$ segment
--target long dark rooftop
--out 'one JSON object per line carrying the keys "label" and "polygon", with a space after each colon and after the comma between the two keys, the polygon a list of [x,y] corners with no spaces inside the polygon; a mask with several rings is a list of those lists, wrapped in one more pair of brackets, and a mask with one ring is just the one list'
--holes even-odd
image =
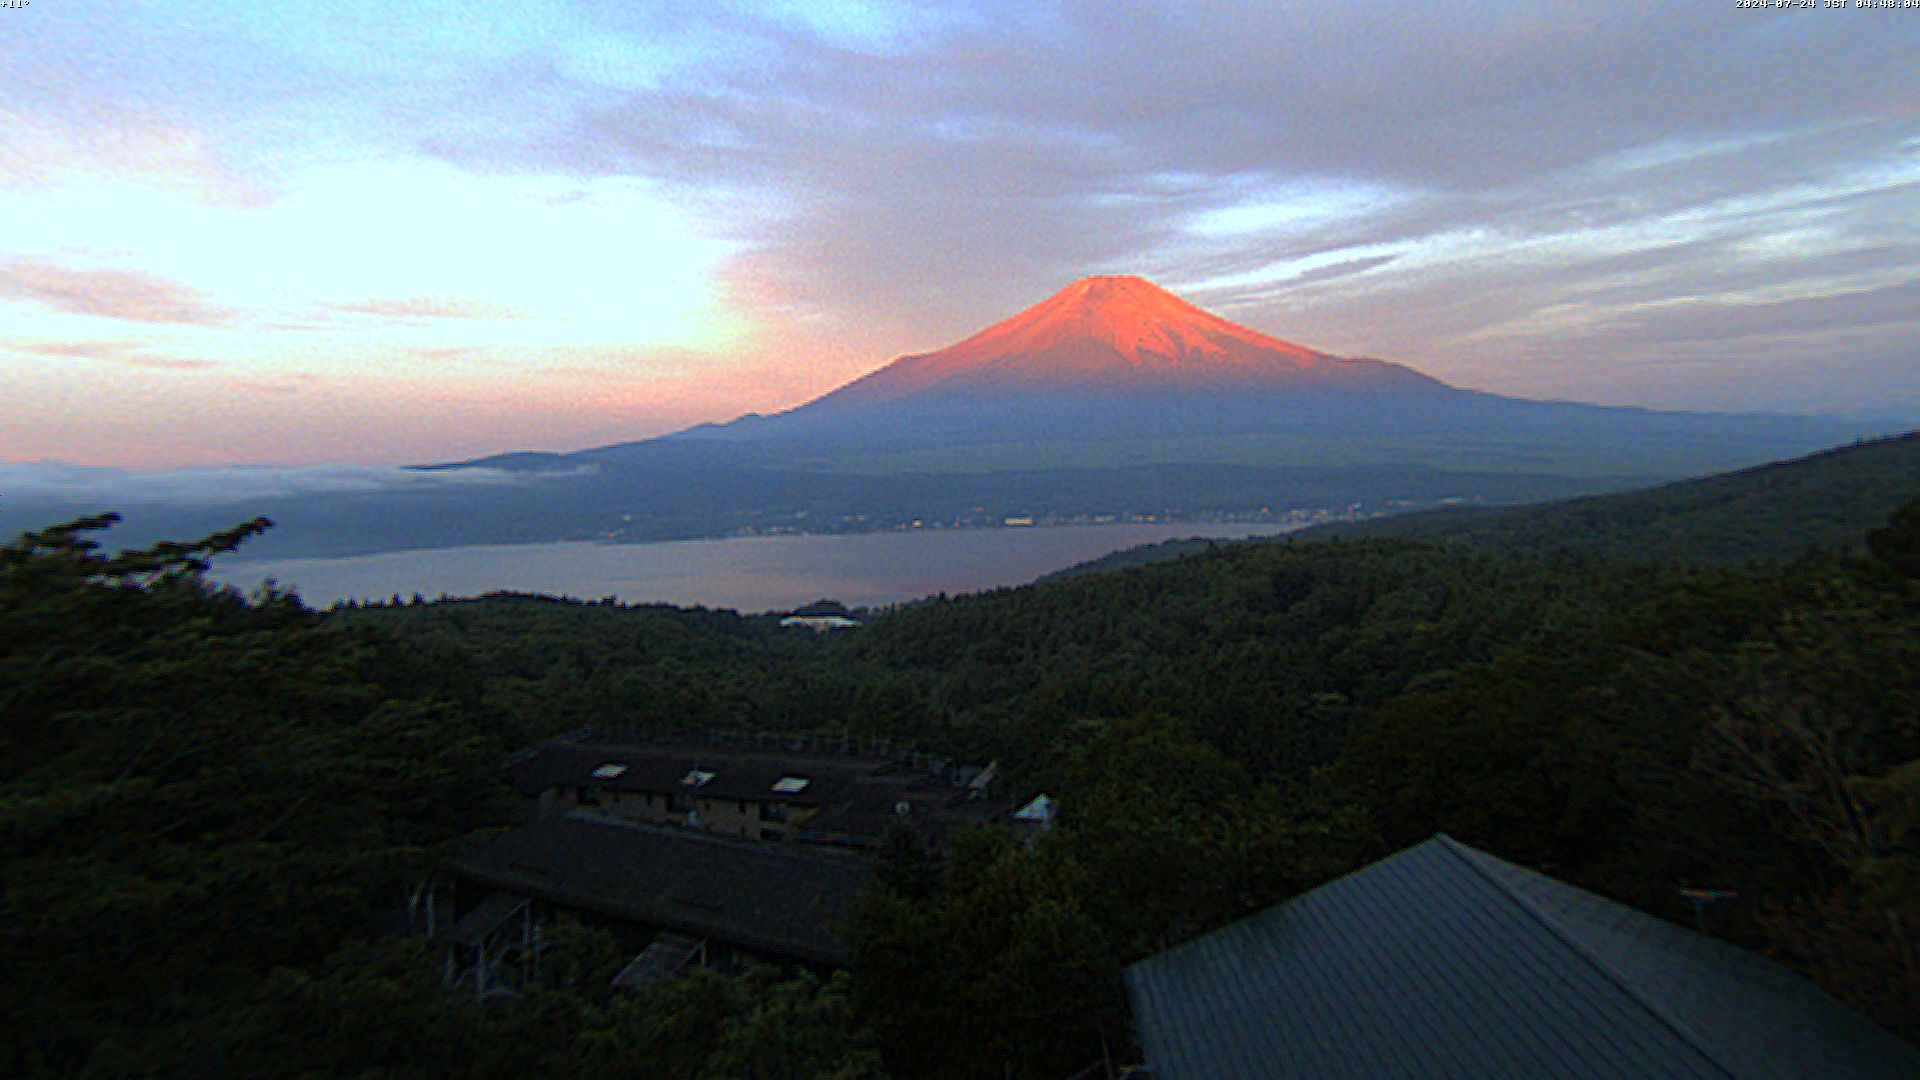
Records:
{"label": "long dark rooftop", "polygon": [[741,945],[760,952],[823,964],[845,964],[851,956],[836,932],[871,876],[865,861],[835,852],[730,839],[696,831],[560,815],[541,818],[501,836],[467,855],[455,868],[460,877],[520,895],[536,896],[564,907]]}
{"label": "long dark rooftop", "polygon": [[1920,1075],[1920,1054],[1779,964],[1439,836],[1283,904],[1129,967],[1124,975],[1141,1040],[1156,1080],[1341,1080],[1559,1078],[1570,1080],[1909,1080]]}

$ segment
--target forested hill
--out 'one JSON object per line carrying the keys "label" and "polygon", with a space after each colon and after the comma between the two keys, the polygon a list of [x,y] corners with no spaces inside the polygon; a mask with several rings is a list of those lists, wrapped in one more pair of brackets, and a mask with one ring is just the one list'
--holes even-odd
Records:
{"label": "forested hill", "polygon": [[[1863,532],[1865,551],[1707,566],[1637,563],[1589,553],[1512,554],[1392,540],[1228,546],[1164,565],[909,605],[832,636],[779,628],[777,618],[517,597],[310,612],[292,595],[211,589],[201,571],[265,525],[109,557],[98,546],[106,517],[0,543],[0,918],[0,1074],[27,1077],[511,1077],[936,1080],[1069,1076],[1128,1047],[1119,967],[1289,897],[1437,831],[1672,919],[1695,918],[1680,889],[1737,893],[1706,915],[1708,930],[1784,960],[1895,1032],[1920,1034],[1920,687],[1920,499]],[[997,833],[961,838],[944,861],[896,848],[845,933],[857,959],[846,976],[699,975],[635,1001],[609,989],[625,957],[606,933],[575,924],[545,940],[538,985],[483,1009],[445,994],[422,940],[389,932],[419,876],[517,815],[498,772],[507,751],[584,724],[834,732],[887,738],[1000,765],[1005,784],[1058,797],[1061,822],[1032,848]]]}
{"label": "forested hill", "polygon": [[1882,522],[1920,487],[1920,431],[1743,470],[1634,492],[1594,496],[1524,507],[1435,511],[1318,528],[1301,534],[1299,540],[1338,537],[1393,537],[1431,540],[1503,551],[1577,550],[1629,557],[1706,561],[1795,557],[1811,549],[1856,548],[1867,530]]}
{"label": "forested hill", "polygon": [[[1506,552],[1580,551],[1621,557],[1707,563],[1756,558],[1794,558],[1809,551],[1858,548],[1866,531],[1884,521],[1903,500],[1920,491],[1920,435],[1917,431],[1733,472],[1640,490],[1520,506],[1454,508],[1320,526],[1265,543],[1386,537],[1435,541],[1451,545]],[[1069,577],[1167,561],[1204,550],[1218,541],[1178,540],[1121,551],[1059,572],[1055,577]]]}

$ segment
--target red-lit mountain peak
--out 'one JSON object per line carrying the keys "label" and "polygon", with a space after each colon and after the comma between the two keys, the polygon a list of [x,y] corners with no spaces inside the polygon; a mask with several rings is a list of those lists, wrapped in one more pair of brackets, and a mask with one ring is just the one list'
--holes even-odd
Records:
{"label": "red-lit mountain peak", "polygon": [[1067,345],[1102,344],[1133,365],[1219,361],[1237,344],[1267,350],[1306,364],[1323,358],[1321,354],[1238,325],[1207,312],[1144,279],[1130,276],[1082,278],[1027,310],[938,353],[930,354],[956,366],[970,366],[1007,356],[1048,353]]}
{"label": "red-lit mountain peak", "polygon": [[1078,280],[1036,305],[942,350],[903,357],[821,399],[821,403],[846,404],[900,399],[933,390],[1008,393],[1068,390],[1141,391],[1244,387],[1379,385],[1383,367],[1392,367],[1416,380],[1431,382],[1409,370],[1375,361],[1347,361],[1266,335],[1211,314],[1144,279],[1130,276],[1101,276]]}

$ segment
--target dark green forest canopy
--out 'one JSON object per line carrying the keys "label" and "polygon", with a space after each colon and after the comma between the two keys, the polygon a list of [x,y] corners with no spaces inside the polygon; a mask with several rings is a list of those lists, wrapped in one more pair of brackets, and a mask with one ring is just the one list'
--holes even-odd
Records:
{"label": "dark green forest canopy", "polygon": [[[474,702],[481,657],[410,644],[404,626],[377,630],[348,615],[321,616],[274,589],[245,596],[203,580],[205,561],[265,527],[261,521],[200,541],[105,557],[91,536],[114,523],[110,515],[32,533],[0,549],[0,908],[10,930],[0,942],[0,1073],[11,1076],[635,1076],[741,1077],[756,1060],[793,1062],[800,1075],[878,1076],[877,1052],[851,1018],[846,984],[760,973],[677,983],[652,1005],[613,997],[609,980],[625,961],[606,933],[565,927],[548,938],[543,981],[506,1008],[480,1010],[444,994],[423,943],[394,935],[409,887],[461,846],[520,816],[500,778],[501,758],[527,734],[569,722],[557,711],[502,729]],[[703,637],[700,615],[644,612],[688,663],[728,667],[739,619],[712,617],[722,630]],[[655,636],[620,630],[631,657],[661,646]],[[492,626],[510,639],[537,636],[530,623]]]}
{"label": "dark green forest canopy", "polygon": [[[1065,1076],[1127,1046],[1117,967],[1439,831],[1668,917],[1694,918],[1678,888],[1734,889],[1741,898],[1709,911],[1709,930],[1781,957],[1909,1039],[1920,1031],[1915,941],[1920,929],[1920,647],[1920,508],[1868,522],[1845,548],[1785,561],[1685,567],[1563,551],[1523,554],[1384,540],[1222,546],[1176,562],[904,607],[834,636],[782,629],[773,617],[513,596],[311,612],[288,594],[211,589],[195,566],[254,529],[109,560],[89,545],[105,519],[47,531],[0,549],[0,812],[9,935],[0,950],[7,1072],[26,1075],[613,1076]],[[523,999],[479,1010],[441,994],[418,944],[381,933],[418,873],[517,814],[498,778],[504,753],[560,731],[602,725],[856,732],[1001,763],[1009,784],[1062,798],[1063,824],[1031,849],[988,834],[961,840],[944,863],[896,843],[848,935],[861,957],[849,979],[698,978],[642,1003],[606,991],[621,958],[606,937],[577,927],[557,943],[551,978]]]}

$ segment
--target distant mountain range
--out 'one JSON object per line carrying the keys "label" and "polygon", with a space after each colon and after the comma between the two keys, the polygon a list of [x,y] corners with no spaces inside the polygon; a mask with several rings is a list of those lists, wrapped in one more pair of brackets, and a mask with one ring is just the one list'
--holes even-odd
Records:
{"label": "distant mountain range", "polygon": [[[581,540],[645,541],[719,535],[1001,525],[1008,518],[1061,522],[1238,517],[1416,508],[1447,502],[1502,504],[1625,489],[1792,456],[1872,434],[1848,423],[1808,417],[1670,412],[1524,400],[1457,388],[1395,362],[1340,357],[1289,343],[1210,314],[1138,277],[1096,277],[1077,281],[1039,304],[945,349],[906,356],[797,408],[574,453],[520,452],[423,467],[419,476],[446,480],[394,489],[201,504],[130,506],[122,540],[179,536],[265,513],[281,525],[248,550],[253,555],[337,554],[452,544]],[[106,509],[85,500],[13,499],[0,502],[0,528],[30,528],[64,512]]]}

